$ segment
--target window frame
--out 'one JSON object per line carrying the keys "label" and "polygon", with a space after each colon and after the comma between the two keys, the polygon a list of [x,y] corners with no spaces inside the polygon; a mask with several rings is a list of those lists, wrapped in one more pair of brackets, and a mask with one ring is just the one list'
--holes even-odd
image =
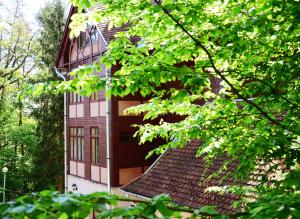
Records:
{"label": "window frame", "polygon": [[90,102],[100,102],[100,92],[98,91],[94,92],[93,92],[90,97]]}
{"label": "window frame", "polygon": [[78,93],[70,92],[69,93],[69,104],[72,105],[79,104],[83,103],[84,97],[79,95]]}
{"label": "window frame", "polygon": [[85,161],[85,151],[84,132],[84,127],[70,127],[69,130],[70,130],[70,134],[69,138],[70,142],[70,160],[74,161],[83,162]]}
{"label": "window frame", "polygon": [[90,33],[91,46],[92,45],[94,45],[98,43],[99,41],[99,32],[96,27],[92,27]]}
{"label": "window frame", "polygon": [[88,46],[87,37],[87,33],[85,32],[80,32],[80,33],[77,40],[77,48],[80,50],[84,49],[86,46],[87,44]]}
{"label": "window frame", "polygon": [[[91,164],[95,166],[99,166],[100,164],[100,131],[99,127],[93,126],[95,127],[90,127],[90,137],[91,155]],[[93,131],[94,129],[97,130],[95,133]],[[93,146],[93,142],[94,140],[95,144]]]}

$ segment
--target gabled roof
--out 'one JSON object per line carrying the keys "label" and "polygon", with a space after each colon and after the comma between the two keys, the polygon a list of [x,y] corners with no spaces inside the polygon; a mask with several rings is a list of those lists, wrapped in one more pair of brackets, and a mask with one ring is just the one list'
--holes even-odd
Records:
{"label": "gabled roof", "polygon": [[[232,205],[233,202],[240,199],[237,195],[229,194],[220,195],[220,194],[204,192],[206,188],[212,186],[217,186],[237,184],[230,176],[223,181],[221,179],[225,174],[225,172],[215,177],[209,178],[212,173],[216,172],[226,159],[225,156],[214,160],[213,165],[205,165],[204,156],[196,158],[196,152],[201,144],[199,141],[191,141],[185,148],[179,149],[170,149],[163,154],[159,159],[147,172],[128,184],[121,188],[123,191],[150,198],[162,193],[169,194],[175,203],[194,208],[199,208],[206,205],[216,205],[220,213],[224,213],[229,214],[234,212]],[[235,171],[236,164],[232,164],[228,170],[229,171]]]}
{"label": "gabled roof", "polygon": [[[97,28],[99,32],[99,33],[106,45],[113,39],[116,33],[122,31],[126,31],[127,28],[128,30],[129,25],[124,25],[121,27],[113,27],[110,29],[108,28],[109,24],[109,20],[108,19],[105,21],[101,22],[97,24]],[[59,50],[57,54],[56,61],[56,65],[58,68],[60,57],[62,56],[65,49],[68,44],[68,41],[70,41],[69,36],[70,32],[69,25],[70,24],[72,15],[76,13],[77,9],[72,5],[70,8],[69,14],[66,23],[65,28],[64,35],[61,41]],[[84,10],[85,13],[89,13],[91,11],[95,10],[100,11],[105,9],[104,5],[100,3],[96,3],[93,7]],[[139,37],[131,37],[130,41],[131,40],[134,44],[135,42],[139,41]]]}
{"label": "gabled roof", "polygon": [[[76,7],[75,7],[72,5],[71,5],[69,13],[65,26],[64,34],[62,39],[60,43],[60,47],[57,54],[56,59],[56,65],[58,68],[60,57],[62,56],[65,49],[65,48],[70,40],[69,37],[70,32],[69,23],[70,25],[72,15],[76,13],[77,11]],[[100,35],[105,43],[106,44],[112,40],[114,36],[118,31],[122,31],[122,28],[113,28],[110,30],[108,30],[109,21],[107,19],[107,21],[97,24],[97,28],[99,32]],[[87,10],[85,10],[85,13],[87,13],[92,10],[104,10],[104,8],[102,4],[96,4],[95,6]]]}
{"label": "gabled roof", "polygon": [[[118,27],[113,27],[109,30],[108,28],[109,24],[109,20],[107,20],[102,22],[101,22],[97,24],[98,29],[104,38],[107,43],[109,43],[114,37],[114,35],[118,32],[127,30],[125,26],[117,28]],[[97,10],[97,11],[101,11],[105,10],[105,6],[99,2],[92,7],[91,8],[86,10],[86,12]]]}
{"label": "gabled roof", "polygon": [[56,55],[56,61],[55,66],[58,67],[59,67],[59,63],[60,57],[61,57],[68,40],[69,40],[69,35],[70,31],[69,26],[71,19],[71,17],[75,12],[76,11],[74,6],[72,5],[71,5],[68,16],[66,22],[64,30],[64,32],[63,36],[61,40],[59,49]]}

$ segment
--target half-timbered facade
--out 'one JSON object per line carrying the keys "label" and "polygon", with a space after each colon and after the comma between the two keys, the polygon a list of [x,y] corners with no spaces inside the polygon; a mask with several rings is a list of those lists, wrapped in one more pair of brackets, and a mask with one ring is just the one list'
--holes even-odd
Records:
{"label": "half-timbered facade", "polygon": [[[185,149],[169,150],[164,154],[149,168],[155,158],[144,160],[147,152],[157,146],[159,142],[148,145],[139,146],[137,139],[132,138],[136,129],[130,125],[144,123],[142,115],[127,115],[123,113],[126,108],[140,104],[147,100],[139,96],[113,97],[109,100],[105,98],[105,90],[93,94],[89,97],[83,97],[75,93],[69,93],[67,99],[67,133],[66,137],[67,143],[67,169],[66,186],[68,191],[77,191],[81,193],[89,193],[97,191],[104,191],[121,192],[126,195],[150,198],[161,193],[167,193],[171,195],[176,203],[198,208],[204,205],[217,205],[220,212],[227,213],[233,211],[231,204],[240,198],[232,195],[228,196],[204,193],[207,185],[219,185],[219,179],[210,179],[204,169],[206,169],[203,157],[195,158],[195,150],[200,146],[200,142],[190,142]],[[89,26],[75,39],[69,39],[69,24],[70,18],[76,11],[76,7],[71,7],[70,12],[61,46],[58,52],[56,66],[60,72],[68,73],[83,64],[90,64],[98,60],[106,51],[108,45],[117,31],[122,31],[122,29],[114,29],[108,30],[108,23],[101,23],[95,26]],[[95,73],[102,77],[110,77],[117,70],[118,66],[107,69],[103,66],[102,71]],[[213,91],[217,91],[220,87],[220,80],[212,77],[211,82]],[[173,115],[164,115],[164,121],[177,121],[181,119]],[[209,169],[209,173],[214,172],[218,167],[224,158],[220,159]],[[227,183],[233,184],[232,178]],[[229,170],[234,171],[235,165]],[[194,63],[184,63],[191,66]],[[179,86],[176,82],[172,86]],[[205,103],[199,100],[199,104]]]}
{"label": "half-timbered facade", "polygon": [[[136,130],[130,125],[143,122],[142,115],[124,115],[123,112],[126,108],[142,103],[144,99],[138,96],[128,96],[123,98],[113,97],[109,100],[105,99],[105,91],[101,91],[91,95],[90,97],[84,97],[74,93],[68,93],[67,101],[67,186],[68,191],[76,191],[83,193],[87,193],[97,191],[105,191],[110,187],[114,188],[127,183],[141,174],[151,165],[153,159],[145,160],[145,157],[150,148],[146,146],[139,146],[137,140],[132,137]],[[107,23],[102,23],[95,26],[90,26],[75,39],[69,39],[69,27],[70,17],[76,12],[76,8],[72,6],[70,12],[61,46],[58,52],[56,65],[59,72],[67,74],[82,64],[90,64],[96,61],[106,52],[107,46],[117,30],[108,30]],[[106,70],[104,65],[101,72],[95,73],[102,77],[113,75],[117,68],[116,66]]]}

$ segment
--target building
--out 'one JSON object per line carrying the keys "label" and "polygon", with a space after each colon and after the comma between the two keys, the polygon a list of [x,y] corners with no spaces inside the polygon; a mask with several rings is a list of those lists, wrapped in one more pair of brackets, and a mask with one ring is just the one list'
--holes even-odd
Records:
{"label": "building", "polygon": [[[203,158],[195,158],[195,149],[201,145],[197,141],[189,143],[185,149],[169,150],[164,154],[151,166],[155,159],[145,160],[146,153],[160,143],[158,142],[149,145],[139,146],[137,140],[132,137],[136,130],[130,125],[144,122],[142,115],[124,115],[122,111],[128,107],[140,104],[147,101],[140,96],[113,97],[109,100],[105,99],[104,90],[89,97],[82,97],[77,94],[69,93],[67,99],[67,182],[66,186],[68,191],[77,191],[84,194],[97,191],[111,191],[119,193],[119,187],[126,194],[146,198],[150,198],[161,193],[168,193],[179,204],[197,208],[206,205],[218,205],[220,212],[228,213],[233,211],[231,205],[239,197],[232,195],[209,194],[204,192],[206,187],[220,185],[221,178],[207,178],[210,174],[219,168],[225,158],[220,158],[213,166],[206,169]],[[122,31],[122,29],[116,29],[108,30],[108,23],[101,23],[96,26],[89,26],[76,40],[68,38],[70,17],[76,12],[76,8],[72,6],[69,15],[60,49],[58,53],[56,65],[60,72],[69,72],[83,64],[91,64],[107,51],[107,46],[117,31]],[[104,69],[98,73],[100,78],[112,75],[119,68],[116,66],[110,69]],[[218,89],[219,81],[213,80],[213,89]],[[229,178],[223,183],[234,184],[234,180]],[[177,118],[170,116],[166,116],[165,120],[176,120]],[[232,166],[232,171],[236,168]]]}
{"label": "building", "polygon": [[[139,146],[137,139],[133,139],[133,135],[136,130],[130,125],[144,122],[142,115],[124,115],[123,111],[127,108],[141,103],[145,100],[139,96],[128,96],[123,98],[113,97],[109,101],[105,97],[105,90],[98,93],[94,93],[91,97],[83,97],[73,93],[67,94],[67,113],[67,175],[66,186],[68,191],[77,191],[83,193],[88,193],[98,191],[105,191],[116,188],[127,183],[141,174],[151,165],[155,158],[145,160],[146,153],[155,145],[149,146],[150,145]],[[97,60],[106,50],[108,44],[119,29],[108,30],[108,23],[101,23],[96,26],[90,26],[76,39],[69,39],[69,29],[70,17],[76,12],[76,8],[71,6],[62,42],[58,52],[56,66],[59,72],[64,73],[68,73],[82,64],[89,64]],[[104,69],[98,73],[99,77],[103,77],[114,74],[117,67],[110,69]]]}
{"label": "building", "polygon": [[[230,214],[234,212],[232,205],[234,202],[239,200],[239,196],[232,194],[222,194],[211,192],[205,192],[206,188],[217,186],[242,184],[247,186],[247,183],[236,182],[233,177],[225,177],[225,172],[224,171],[219,174],[214,175],[226,160],[226,156],[216,158],[213,165],[207,165],[203,156],[196,158],[195,154],[197,150],[201,145],[201,141],[192,141],[187,144],[185,148],[168,150],[158,158],[154,165],[146,172],[121,188],[122,191],[129,195],[147,199],[163,193],[169,194],[175,203],[193,208],[199,208],[203,206],[210,205],[218,206],[218,212],[225,214]],[[227,170],[234,172],[237,163],[231,163]]]}

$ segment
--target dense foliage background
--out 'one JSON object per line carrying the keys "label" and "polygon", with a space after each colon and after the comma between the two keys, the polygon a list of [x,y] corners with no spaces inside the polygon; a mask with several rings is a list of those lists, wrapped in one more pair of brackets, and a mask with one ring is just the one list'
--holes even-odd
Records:
{"label": "dense foliage background", "polygon": [[[7,187],[10,191],[5,194],[8,201],[25,192],[39,191],[45,189],[57,189],[59,184],[59,177],[62,184],[63,176],[63,99],[62,95],[57,95],[45,94],[34,99],[31,94],[25,92],[32,84],[56,80],[54,69],[54,62],[57,51],[65,24],[64,9],[62,3],[56,0],[51,1],[42,8],[37,17],[39,25],[36,31],[32,30],[26,21],[23,13],[24,5],[22,1],[16,0],[7,5],[0,6],[7,9],[7,18],[3,15],[0,19],[0,91],[1,95],[0,100],[0,121],[1,125],[0,138],[0,167],[8,166],[7,181]],[[3,174],[1,173],[0,180],[2,186]]]}
{"label": "dense foliage background", "polygon": [[[71,1],[81,9],[100,2],[105,5],[105,9],[86,14],[75,15],[71,24],[75,37],[87,23],[97,23],[109,19],[110,27],[128,25],[127,31],[118,33],[110,44],[107,53],[100,59],[100,63],[110,67],[119,62],[122,67],[108,81],[111,88],[108,94],[123,96],[138,93],[151,98],[149,102],[129,110],[135,113],[146,112],[144,120],[161,119],[158,125],[140,125],[138,134],[142,143],[161,137],[167,141],[151,153],[160,153],[169,148],[183,147],[188,141],[198,139],[204,143],[198,149],[197,157],[205,153],[208,161],[225,154],[229,158],[215,174],[225,169],[233,162],[239,162],[235,173],[227,172],[238,180],[247,181],[255,181],[254,186],[213,188],[222,192],[235,192],[240,194],[248,211],[263,217],[299,217],[299,176],[300,145],[299,102],[300,98],[299,85],[299,33],[300,5],[294,1],[259,1],[255,0],[223,1],[188,1],[180,0],[174,1],[94,0],[75,0]],[[98,70],[101,66],[96,64],[76,71],[79,80],[67,82],[64,87],[88,96],[95,89],[103,88],[107,81],[92,76],[94,69]],[[182,116],[182,120],[173,124],[162,119],[164,114],[176,114]],[[132,40],[137,35],[141,39],[137,42]],[[249,194],[253,195],[256,199],[246,198]],[[171,82],[176,82],[178,86],[172,86]]]}
{"label": "dense foliage background", "polygon": [[[260,218],[300,218],[300,178],[299,163],[300,157],[299,90],[300,6],[297,1],[287,0],[270,0],[266,1],[250,0],[221,1],[207,0],[166,0],[162,1],[134,0],[71,0],[80,10],[100,2],[105,5],[105,10],[73,16],[71,26],[75,37],[86,27],[86,23],[93,24],[109,19],[110,23],[109,27],[127,25],[127,31],[119,32],[98,64],[83,67],[75,71],[78,79],[61,84],[57,88],[63,91],[70,90],[88,96],[93,92],[104,87],[107,83],[110,87],[106,96],[115,95],[121,96],[139,93],[150,98],[149,102],[129,110],[134,113],[145,112],[145,120],[160,119],[160,123],[155,125],[146,124],[138,126],[141,143],[159,138],[165,139],[167,143],[151,152],[160,153],[169,148],[184,147],[187,141],[198,139],[203,142],[197,153],[197,157],[205,153],[209,163],[214,157],[226,155],[228,159],[215,174],[225,170],[233,161],[238,163],[236,172],[232,173],[238,181],[256,181],[251,186],[243,187],[231,186],[209,189],[218,192],[233,192],[241,195],[241,202],[234,205],[243,213],[230,217]],[[132,208],[119,208],[105,211],[104,206],[120,199],[106,194],[96,194],[88,196],[70,195],[59,195],[48,191],[19,198],[14,202],[2,205],[1,210],[8,218],[33,214],[42,217],[80,218],[87,215],[92,209],[100,212],[103,217],[122,215],[128,218],[155,218],[157,209],[165,218],[180,217],[175,212],[182,209],[173,209],[173,204],[163,196]],[[26,101],[17,95],[7,104],[3,104],[3,112],[11,116],[3,117],[3,125],[10,121],[4,130],[18,130],[26,125],[30,127],[39,125],[41,133],[46,127],[41,124],[23,118]],[[36,133],[24,141],[19,141],[20,138],[10,138],[10,131],[1,133],[4,140],[9,141],[11,150],[5,150],[9,164],[20,168],[27,149],[39,144]],[[109,79],[102,79],[93,75],[94,71],[99,71],[102,64],[111,67],[118,62],[122,67]],[[6,84],[12,82],[13,78],[24,77],[24,71],[19,71],[18,75],[6,73],[11,67],[2,64],[1,73]],[[191,213],[223,218],[229,217],[217,215],[211,207]],[[174,114],[182,116],[182,120],[173,124],[162,119],[164,114]],[[26,160],[26,166],[34,167],[32,158]],[[137,35],[141,39],[137,42],[132,41]],[[18,139],[18,143],[11,143],[14,139]],[[58,109],[48,108],[52,112]],[[47,118],[44,114],[38,118]],[[54,140],[57,145],[60,138]],[[42,96],[40,101],[45,101]]]}

